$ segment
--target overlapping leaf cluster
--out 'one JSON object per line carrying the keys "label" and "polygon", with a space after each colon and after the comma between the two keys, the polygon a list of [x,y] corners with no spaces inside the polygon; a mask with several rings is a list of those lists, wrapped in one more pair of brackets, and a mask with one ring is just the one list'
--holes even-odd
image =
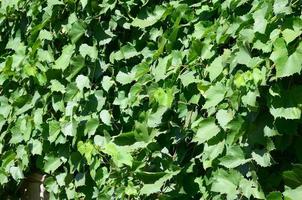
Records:
{"label": "overlapping leaf cluster", "polygon": [[14,192],[23,178],[32,172],[39,171],[48,174],[45,185],[51,199],[226,199],[300,199],[302,195],[302,137],[301,133],[302,83],[301,71],[302,67],[302,18],[301,14],[302,2],[298,0],[224,0],[199,1],[191,0],[163,1],[133,0],[1,0],[0,5],[0,94],[0,172],[1,196]]}

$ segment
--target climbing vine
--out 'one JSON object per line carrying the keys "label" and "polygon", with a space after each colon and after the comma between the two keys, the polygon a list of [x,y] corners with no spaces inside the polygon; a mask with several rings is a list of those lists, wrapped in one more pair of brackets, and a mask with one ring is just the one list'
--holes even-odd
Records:
{"label": "climbing vine", "polygon": [[302,123],[301,119],[302,99],[302,78],[300,74],[302,67],[302,4],[301,0],[181,0],[169,1],[129,0],[0,0],[0,196],[8,195],[17,197],[19,184],[26,176],[37,171],[48,175],[44,184],[52,199],[245,199],[296,200],[302,197]]}

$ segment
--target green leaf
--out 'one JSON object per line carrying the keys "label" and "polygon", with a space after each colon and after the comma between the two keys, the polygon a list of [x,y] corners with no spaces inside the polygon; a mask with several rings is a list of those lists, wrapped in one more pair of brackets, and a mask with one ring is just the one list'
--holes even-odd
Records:
{"label": "green leaf", "polygon": [[78,88],[82,93],[84,89],[85,88],[90,88],[90,82],[88,77],[83,75],[78,75],[75,81],[76,81],[76,84]]}
{"label": "green leaf", "polygon": [[79,48],[80,55],[85,58],[88,55],[92,60],[96,60],[98,55],[98,52],[95,46],[90,46],[86,44],[82,44]]}
{"label": "green leaf", "polygon": [[301,198],[302,194],[302,186],[300,186],[294,189],[288,189],[283,192],[284,200],[297,200]]}
{"label": "green leaf", "polygon": [[46,189],[50,194],[50,198],[52,198],[51,196],[58,193],[59,192],[59,188],[57,183],[54,177],[47,177],[44,182],[45,187]]}
{"label": "green leaf", "polygon": [[41,30],[39,33],[39,38],[42,40],[47,40],[52,41],[53,40],[53,36],[52,33],[46,30]]}
{"label": "green leaf", "polygon": [[163,106],[159,108],[158,108],[156,112],[152,113],[151,112],[148,118],[148,126],[153,128],[159,126],[162,120],[163,113],[164,114],[167,110],[167,108]]}
{"label": "green leaf", "polygon": [[290,108],[286,108],[280,107],[282,108],[277,108],[271,107],[270,109],[270,113],[273,115],[275,119],[279,118],[292,119],[300,119],[301,117],[301,110],[299,108],[295,107]]}
{"label": "green leaf", "polygon": [[65,93],[65,86],[60,83],[60,82],[56,80],[52,80],[50,81],[51,83],[50,88],[52,92],[59,92],[63,94]]}
{"label": "green leaf", "polygon": [[265,196],[263,192],[259,186],[259,185],[256,181],[252,180],[242,179],[239,184],[240,190],[242,191],[243,195],[249,199],[251,199],[251,195],[252,196],[257,199],[265,199]]}
{"label": "green leaf", "polygon": [[205,96],[206,101],[203,107],[203,109],[207,109],[211,107],[213,107],[219,104],[224,98],[226,91],[226,89],[222,84],[218,83],[218,84],[211,86],[204,94],[204,98]]}
{"label": "green leaf", "polygon": [[65,184],[65,179],[67,175],[67,173],[60,173],[60,174],[56,176],[56,180],[59,186],[64,186]]}
{"label": "green leaf", "polygon": [[60,132],[61,129],[60,124],[59,122],[55,121],[50,121],[49,124],[49,134],[48,139],[51,143],[55,141]]}
{"label": "green leaf", "polygon": [[223,56],[218,56],[220,57],[216,57],[214,60],[206,70],[209,72],[209,76],[212,83],[219,75],[220,75],[223,70]]}
{"label": "green leaf", "polygon": [[111,156],[113,161],[116,165],[118,167],[122,167],[123,165],[132,166],[133,158],[130,153],[128,149],[126,147],[118,146],[111,142],[104,145],[103,152]]}
{"label": "green leaf", "polygon": [[73,23],[71,28],[69,32],[69,34],[72,44],[76,43],[84,34],[85,32],[84,24],[78,21],[74,22],[76,23]]}
{"label": "green leaf", "polygon": [[199,80],[193,75],[196,74],[192,71],[188,71],[190,72],[186,72],[180,75],[182,76],[179,77],[181,81],[184,86],[185,87],[186,87],[192,83],[196,83],[200,81],[201,80]]}
{"label": "green leaf", "polygon": [[165,175],[164,176],[160,178],[152,184],[144,184],[140,191],[140,194],[145,195],[149,195],[155,193],[160,192],[162,187],[166,181],[167,181],[180,172],[178,171],[173,171],[175,172],[170,172]]}
{"label": "green leaf", "polygon": [[95,134],[96,131],[99,125],[99,120],[94,118],[92,118],[88,120],[86,124],[85,131],[86,134],[88,134],[88,138],[89,137]]}
{"label": "green leaf", "polygon": [[295,52],[291,55],[289,57],[285,65],[278,71],[277,69],[277,77],[283,77],[292,75],[296,73],[300,73],[302,69],[302,62],[300,58],[302,57],[302,43],[301,41]]}
{"label": "green leaf", "polygon": [[63,47],[62,53],[60,57],[56,60],[54,65],[53,68],[56,69],[60,69],[64,70],[69,66],[71,58],[74,52],[75,48],[75,46],[73,45],[67,45]]}
{"label": "green leaf", "polygon": [[300,72],[302,68],[302,62],[300,58],[301,58],[302,54],[302,43],[301,41],[299,45],[294,53],[288,57],[288,54],[285,42],[282,38],[278,38],[274,43],[274,50],[270,57],[271,60],[273,60],[276,66],[276,77],[285,77],[290,76],[296,73],[300,73]]}
{"label": "green leaf", "polygon": [[83,154],[86,159],[89,165],[90,163],[91,165],[92,160],[92,156],[94,153],[94,147],[92,143],[88,142],[79,141],[77,145],[77,148],[78,150],[81,154],[82,156]]}
{"label": "green leaf", "polygon": [[219,110],[216,114],[216,118],[220,126],[224,129],[226,129],[227,124],[234,118],[234,112],[233,112],[230,110],[221,110],[223,109]]}
{"label": "green leaf", "polygon": [[231,146],[227,148],[227,151],[225,156],[219,159],[220,161],[220,163],[219,164],[228,168],[234,168],[246,163],[248,160],[245,159],[244,153],[240,146],[236,145],[237,146]]}
{"label": "green leaf", "polygon": [[52,155],[48,155],[43,159],[45,160],[44,167],[43,166],[44,171],[48,173],[52,173],[62,165],[62,161],[60,160],[61,159]]}
{"label": "green leaf", "polygon": [[296,39],[301,33],[301,31],[297,31],[290,29],[286,29],[282,31],[282,35],[287,44],[288,44]]}
{"label": "green leaf", "polygon": [[233,170],[227,171],[221,170],[223,169],[218,169],[215,173],[212,180],[213,180],[212,186],[211,187],[211,191],[216,192],[227,195],[227,199],[236,199],[236,198],[239,193],[239,192],[237,189],[237,187],[241,178],[241,176],[239,173],[239,172]]}
{"label": "green leaf", "polygon": [[225,146],[225,142],[223,141],[221,142],[217,143],[219,144],[210,145],[206,143],[205,144],[203,151],[202,159],[202,163],[205,170],[206,169],[212,166],[212,161],[220,155],[223,151]]}
{"label": "green leaf", "polygon": [[30,143],[30,147],[32,155],[41,155],[42,153],[42,149],[43,151],[42,147],[42,143],[38,140],[31,140]]}
{"label": "green leaf", "polygon": [[115,82],[111,79],[112,78],[108,76],[104,76],[102,82],[102,86],[105,91],[108,92],[111,87],[114,83]]}
{"label": "green leaf", "polygon": [[88,2],[88,0],[80,0],[80,1],[82,5],[83,10],[86,6]]}
{"label": "green leaf", "polygon": [[276,192],[270,192],[268,196],[265,198],[268,200],[282,200],[282,193],[278,192],[274,191]]}
{"label": "green leaf", "polygon": [[269,153],[267,152],[259,151],[255,151],[257,152],[252,152],[252,156],[253,160],[255,160],[257,164],[261,166],[262,167],[267,167],[271,165],[272,164],[271,159],[271,157]]}
{"label": "green leaf", "polygon": [[61,130],[64,135],[67,136],[72,136],[72,137],[76,136],[77,130],[77,123],[73,120],[64,124]]}
{"label": "green leaf", "polygon": [[103,123],[109,126],[111,123],[111,116],[108,110],[102,110],[100,113],[100,118]]}
{"label": "green leaf", "polygon": [[106,142],[104,137],[100,136],[101,135],[96,135],[94,138],[94,144],[99,146],[102,147],[104,146]]}
{"label": "green leaf", "polygon": [[125,73],[121,71],[119,71],[116,77],[116,81],[122,84],[123,85],[125,85],[131,83],[133,80],[134,82],[135,76],[135,74],[133,73]]}
{"label": "green leaf", "polygon": [[302,165],[300,164],[292,164],[293,166],[291,170],[289,170],[283,171],[282,176],[286,186],[288,186],[292,188],[295,188],[301,185],[302,185]]}
{"label": "green leaf", "polygon": [[137,191],[135,187],[134,188],[133,184],[129,184],[129,182],[127,186],[125,189],[125,194],[129,195],[129,196],[133,195],[137,195]]}
{"label": "green leaf", "polygon": [[117,61],[124,59],[128,59],[133,57],[139,55],[139,54],[133,46],[129,44],[125,44],[127,45],[122,46],[119,51],[111,53],[110,56],[110,62],[114,62],[114,60],[118,60]]}
{"label": "green leaf", "polygon": [[220,128],[216,125],[215,120],[212,118],[209,118],[202,120],[199,125],[199,127],[195,136],[194,136],[192,141],[194,142],[203,143],[207,141],[215,136],[220,132]]}
{"label": "green leaf", "polygon": [[13,166],[14,167],[10,167],[10,173],[12,176],[14,180],[19,181],[19,180],[24,178],[24,175],[21,169],[19,168],[21,167],[17,167]]}
{"label": "green leaf", "polygon": [[79,174],[76,174],[75,179],[75,187],[84,186],[85,185],[86,177],[85,179],[85,174],[81,173],[77,173]]}
{"label": "green leaf", "polygon": [[256,100],[259,95],[259,92],[257,91],[249,91],[246,95],[242,96],[242,103],[245,105],[249,106],[256,107],[257,100],[256,102]]}
{"label": "green leaf", "polygon": [[145,17],[139,15],[139,16],[132,21],[131,25],[137,27],[144,29],[145,28],[149,26],[151,26],[161,19],[166,10],[166,8],[162,6],[156,6],[152,13],[151,13],[148,12],[143,14],[148,16],[147,17],[143,16]]}
{"label": "green leaf", "polygon": [[275,14],[279,14],[283,13],[287,14],[291,13],[291,8],[287,5],[289,4],[288,0],[275,0],[273,5],[273,9]]}
{"label": "green leaf", "polygon": [[261,8],[261,9],[258,10],[253,13],[254,23],[254,31],[257,32],[264,34],[266,29],[267,23],[267,19],[266,21],[265,17],[268,7],[269,6],[265,3],[264,3]]}
{"label": "green leaf", "polygon": [[166,78],[166,73],[168,66],[169,56],[164,57],[166,58],[159,58],[158,60],[158,64],[152,68],[151,74],[152,72],[153,76],[154,74],[155,80],[157,83],[158,81],[163,79]]}
{"label": "green leaf", "polygon": [[172,104],[174,99],[173,89],[169,89],[165,90],[162,88],[158,88],[158,90],[157,88],[153,94],[154,97],[156,101],[160,106],[169,107],[167,108],[171,107]]}

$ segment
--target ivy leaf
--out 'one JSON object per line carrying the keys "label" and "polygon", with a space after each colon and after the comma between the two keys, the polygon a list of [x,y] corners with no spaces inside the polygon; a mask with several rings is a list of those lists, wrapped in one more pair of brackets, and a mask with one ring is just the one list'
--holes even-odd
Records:
{"label": "ivy leaf", "polygon": [[274,191],[276,192],[270,192],[268,196],[265,198],[268,200],[282,200],[282,193],[278,192]]}
{"label": "ivy leaf", "polygon": [[65,86],[60,83],[60,82],[56,80],[52,80],[50,81],[51,83],[50,88],[52,92],[59,92],[63,94],[65,93]]}
{"label": "ivy leaf", "polygon": [[202,162],[204,169],[208,169],[207,168],[212,166],[212,161],[220,155],[223,151],[225,146],[225,142],[223,141],[221,142],[217,143],[219,144],[210,145],[206,143],[205,144],[202,157]]}
{"label": "ivy leaf", "polygon": [[60,173],[60,174],[56,176],[56,180],[59,186],[64,186],[65,184],[65,179],[67,175],[67,173]]}
{"label": "ivy leaf", "polygon": [[274,117],[275,119],[279,118],[292,119],[300,119],[301,117],[301,111],[300,109],[296,107],[286,108],[280,107],[282,108],[276,108],[272,107],[270,108],[270,112]]}
{"label": "ivy leaf", "polygon": [[204,103],[203,109],[207,109],[211,107],[213,107],[219,104],[224,98],[226,91],[225,87],[220,83],[217,84],[212,86],[205,92],[204,96],[206,100],[205,105]]}
{"label": "ivy leaf", "polygon": [[302,185],[302,174],[301,176],[302,169],[302,165],[300,164],[293,164],[293,169],[291,170],[283,171],[282,176],[284,181],[286,185],[292,188],[295,188],[301,185]]}
{"label": "ivy leaf", "polygon": [[105,91],[108,92],[111,87],[114,83],[115,82],[111,79],[112,78],[108,76],[104,76],[102,82],[102,86]]}
{"label": "ivy leaf", "polygon": [[224,129],[226,129],[227,124],[234,118],[234,113],[232,111],[228,110],[221,110],[223,109],[219,110],[216,114],[216,118],[220,126]]}
{"label": "ivy leaf", "polygon": [[227,151],[225,156],[219,159],[220,161],[220,165],[224,166],[228,168],[234,168],[243,164],[247,162],[248,160],[245,159],[244,153],[241,148],[241,147],[237,145],[235,146],[231,146],[227,148]]}
{"label": "ivy leaf", "polygon": [[109,126],[111,123],[111,116],[109,112],[107,111],[109,110],[102,110],[100,113],[100,118],[102,121],[104,123]]}
{"label": "ivy leaf", "polygon": [[22,171],[20,167],[12,166],[14,167],[10,167],[10,173],[12,176],[14,180],[19,181],[19,180],[24,178],[23,172]]}
{"label": "ivy leaf", "polygon": [[99,120],[94,118],[92,118],[88,120],[86,125],[84,133],[85,131],[86,135],[87,133],[89,137],[95,134],[96,131],[99,125]]}
{"label": "ivy leaf", "polygon": [[161,190],[161,188],[164,184],[167,181],[180,172],[178,171],[173,171],[175,172],[170,172],[165,175],[164,176],[160,178],[152,184],[144,184],[140,191],[140,194],[147,195],[148,195],[162,191]]}
{"label": "ivy leaf", "polygon": [[120,61],[119,60],[132,58],[133,57],[139,54],[133,46],[129,44],[127,44],[123,46],[119,51],[111,53],[110,56],[110,62],[112,62],[113,64],[114,60]]}
{"label": "ivy leaf", "polygon": [[101,135],[96,135],[94,138],[94,144],[99,146],[102,147],[104,146],[106,142],[104,137],[100,136]]}
{"label": "ivy leaf", "polygon": [[192,83],[196,83],[200,81],[201,80],[197,80],[199,79],[195,78],[194,74],[196,74],[192,71],[188,71],[190,72],[186,72],[184,73],[179,77],[181,81],[184,86],[185,87],[186,87]]}
{"label": "ivy leaf", "polygon": [[287,200],[294,200],[299,199],[302,195],[302,186],[300,186],[294,189],[288,189],[283,192],[284,199]]}
{"label": "ivy leaf", "polygon": [[169,89],[165,90],[163,88],[159,88],[157,89],[156,89],[153,95],[156,101],[160,106],[169,107],[167,108],[171,107],[174,98],[173,89]]}
{"label": "ivy leaf", "polygon": [[214,60],[206,70],[209,72],[209,76],[212,83],[219,75],[220,75],[223,70],[223,56],[220,56],[214,59]]}
{"label": "ivy leaf", "polygon": [[149,26],[151,26],[157,22],[157,21],[161,19],[162,15],[165,13],[166,9],[165,7],[161,6],[156,6],[152,13],[145,13],[143,14],[148,16],[143,18],[140,15],[132,21],[131,25],[143,29]]}
{"label": "ivy leaf", "polygon": [[296,39],[301,33],[301,31],[297,31],[290,29],[286,29],[282,31],[282,35],[287,44],[288,44]]}
{"label": "ivy leaf", "polygon": [[88,0],[80,0],[80,1],[82,5],[83,10],[86,6],[88,2]]}
{"label": "ivy leaf", "polygon": [[257,164],[263,167],[267,167],[271,165],[271,157],[269,153],[267,152],[259,151],[255,151],[257,152],[252,152],[252,156],[253,160],[255,160]]}
{"label": "ivy leaf", "polygon": [[289,7],[288,6],[289,3],[288,0],[275,0],[273,5],[273,9],[275,14],[279,14],[283,13],[287,14],[291,13],[291,8]]}
{"label": "ivy leaf", "polygon": [[86,178],[85,179],[85,174],[81,173],[77,173],[75,177],[75,187],[78,187],[86,185],[85,184]]}
{"label": "ivy leaf", "polygon": [[55,141],[60,132],[61,129],[60,124],[59,122],[55,121],[50,121],[49,124],[49,134],[48,139],[51,143]]}
{"label": "ivy leaf", "polygon": [[113,161],[117,166],[118,167],[122,167],[123,165],[123,164],[131,167],[132,166],[133,158],[130,153],[126,147],[118,146],[111,142],[106,144],[105,145],[103,151],[105,153],[111,156]]}
{"label": "ivy leaf", "polygon": [[53,38],[53,37],[52,33],[46,30],[41,30],[39,33],[39,38],[42,40],[47,40],[51,41]]}
{"label": "ivy leaf", "polygon": [[30,147],[32,155],[41,155],[42,153],[42,143],[38,140],[31,140],[30,143]]}
{"label": "ivy leaf", "polygon": [[153,128],[158,126],[161,123],[163,114],[167,111],[167,108],[163,106],[159,108],[158,107],[157,111],[149,115],[148,119],[148,123],[147,121],[149,127],[153,127]]}
{"label": "ivy leaf", "polygon": [[261,8],[261,9],[258,10],[253,13],[254,23],[254,31],[257,32],[264,34],[266,29],[267,23],[267,19],[266,21],[265,17],[268,7],[266,3],[264,3]]}
{"label": "ivy leaf", "polygon": [[291,55],[289,57],[286,63],[286,65],[279,70],[279,74],[278,71],[277,69],[277,77],[283,77],[292,75],[296,73],[300,73],[302,69],[302,62],[300,58],[301,58],[302,54],[302,43],[301,41],[295,52]]}
{"label": "ivy leaf", "polygon": [[82,156],[83,154],[89,164],[91,164],[92,160],[92,157],[94,153],[94,147],[92,143],[88,142],[79,141],[77,145],[77,148],[78,150],[81,154]]}
{"label": "ivy leaf", "polygon": [[199,127],[195,136],[194,136],[192,141],[194,142],[203,143],[207,141],[215,136],[220,132],[220,128],[216,125],[215,120],[212,118],[207,118],[200,122]]}
{"label": "ivy leaf", "polygon": [[92,60],[96,60],[98,55],[98,52],[95,46],[90,46],[86,44],[82,44],[79,49],[80,55],[84,58],[88,55]]}
{"label": "ivy leaf", "polygon": [[61,56],[56,60],[54,65],[53,68],[56,69],[60,69],[64,70],[68,67],[72,56],[74,52],[75,46],[73,45],[67,45],[63,47],[63,50]]}
{"label": "ivy leaf", "polygon": [[76,84],[78,88],[82,93],[84,89],[85,88],[90,88],[90,82],[88,77],[83,75],[78,75],[76,79]]}
{"label": "ivy leaf", "polygon": [[76,136],[77,129],[77,125],[75,121],[73,120],[69,122],[68,122],[63,125],[62,129],[61,129],[63,134],[66,136],[72,136],[72,137]]}
{"label": "ivy leaf", "polygon": [[71,28],[69,32],[69,35],[71,39],[72,44],[76,43],[84,34],[85,32],[85,28],[83,24],[84,23],[82,23],[78,21],[77,21],[73,23]]}
{"label": "ivy leaf", "polygon": [[61,159],[52,155],[48,155],[43,159],[45,160],[44,167],[43,166],[44,171],[48,173],[52,173],[58,168],[62,165],[62,161],[60,160]]}
{"label": "ivy leaf", "polygon": [[54,177],[47,177],[44,182],[45,187],[47,191],[48,191],[52,194],[57,194],[59,191],[59,187]]}
{"label": "ivy leaf", "polygon": [[237,195],[239,192],[237,189],[237,185],[238,185],[241,178],[240,173],[233,170],[232,170],[228,172],[221,169],[218,169],[215,173],[213,178],[213,182],[211,187],[211,191],[216,192],[227,195],[227,199],[236,199]]}
{"label": "ivy leaf", "polygon": [[249,199],[251,199],[251,195],[252,196],[257,199],[265,199],[265,196],[263,192],[256,181],[244,179],[242,179],[239,184],[240,190],[242,191],[243,195]]}
{"label": "ivy leaf", "polygon": [[276,66],[276,77],[286,77],[292,75],[296,73],[300,73],[300,72],[302,68],[302,62],[300,58],[302,55],[302,43],[301,41],[299,45],[294,53],[288,57],[288,54],[284,40],[282,38],[278,38],[274,43],[274,50],[270,57],[274,62]]}
{"label": "ivy leaf", "polygon": [[129,84],[130,83],[134,80],[135,76],[135,74],[133,73],[126,73],[119,71],[116,77],[116,81],[122,84],[123,85]]}

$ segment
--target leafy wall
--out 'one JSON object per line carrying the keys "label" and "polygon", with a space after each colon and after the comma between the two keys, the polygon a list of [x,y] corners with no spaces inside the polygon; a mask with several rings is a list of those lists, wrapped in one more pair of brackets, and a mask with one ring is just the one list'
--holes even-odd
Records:
{"label": "leafy wall", "polygon": [[0,194],[15,194],[21,180],[33,171],[40,171],[49,175],[44,184],[52,199],[225,199],[258,199],[281,200],[283,195],[286,199],[297,200],[302,197],[302,126],[301,119],[302,97],[302,46],[301,35],[302,31],[301,0],[210,0],[180,0],[174,1],[128,0],[1,0],[0,5],[0,111]]}

